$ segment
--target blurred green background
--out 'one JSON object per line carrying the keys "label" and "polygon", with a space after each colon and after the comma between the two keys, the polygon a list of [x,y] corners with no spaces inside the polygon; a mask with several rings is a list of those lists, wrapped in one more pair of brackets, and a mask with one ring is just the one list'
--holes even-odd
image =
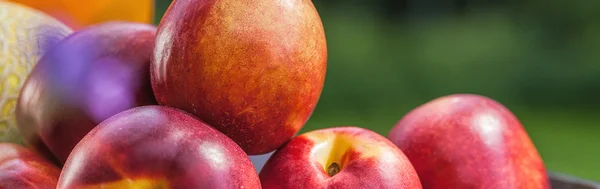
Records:
{"label": "blurred green background", "polygon": [[[549,169],[593,180],[600,180],[600,120],[597,116],[600,110],[600,57],[597,53],[600,49],[600,1],[584,0],[563,1],[555,0],[478,0],[313,0],[323,20],[327,36],[329,56],[326,84],[320,101],[312,117],[301,132],[332,126],[350,125],[368,128],[385,135],[400,118],[412,109],[437,97],[457,93],[475,93],[490,97],[504,104],[519,117],[531,137]],[[170,0],[157,0],[157,24],[170,3]]]}

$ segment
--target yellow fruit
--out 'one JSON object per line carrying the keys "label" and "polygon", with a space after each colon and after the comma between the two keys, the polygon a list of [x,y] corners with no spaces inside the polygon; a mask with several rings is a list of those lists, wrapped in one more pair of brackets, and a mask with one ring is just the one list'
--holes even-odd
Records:
{"label": "yellow fruit", "polygon": [[31,70],[45,50],[72,32],[71,29],[59,21],[44,13],[22,5],[0,0],[0,142],[13,142],[17,143],[22,142],[18,133],[14,114],[18,96],[24,81]]}
{"label": "yellow fruit", "polygon": [[102,22],[116,20],[138,22],[151,24],[153,20],[154,14],[154,0],[9,0],[11,1],[20,3],[37,9],[57,18],[71,27],[77,29]]}

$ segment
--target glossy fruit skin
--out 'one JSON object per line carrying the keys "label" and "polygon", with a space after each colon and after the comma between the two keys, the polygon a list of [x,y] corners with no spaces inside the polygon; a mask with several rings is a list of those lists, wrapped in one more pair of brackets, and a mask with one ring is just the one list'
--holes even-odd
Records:
{"label": "glossy fruit skin", "polygon": [[546,170],[542,160],[535,147],[517,117],[504,106],[492,99],[480,95],[470,94],[455,94],[435,99],[413,110],[403,117],[389,133],[388,138],[398,146],[409,158],[417,171],[424,187],[433,189],[440,188],[471,188],[494,189],[517,188],[543,189],[550,188]]}
{"label": "glossy fruit skin", "polygon": [[[351,126],[344,126],[317,130],[302,134],[294,138],[272,155],[261,170],[260,175],[261,183],[264,189],[292,189],[315,188],[341,189],[354,188],[401,189],[421,189],[421,185],[416,172],[403,152],[383,136],[363,128]],[[323,167],[327,167],[320,157],[335,159],[341,166],[341,171],[331,177]],[[347,147],[347,151],[340,153],[332,152]],[[327,146],[331,146],[332,151],[324,150]]]}
{"label": "glossy fruit skin", "polygon": [[17,100],[23,84],[31,71],[43,53],[72,32],[70,28],[54,18],[40,11],[15,3],[4,1],[0,1],[0,142],[22,143],[22,139],[18,131],[15,114]]}
{"label": "glossy fruit skin", "polygon": [[310,0],[289,1],[255,0],[181,0],[173,2],[158,27],[157,42],[151,67],[152,85],[159,104],[175,107],[191,113],[213,126],[230,137],[250,155],[264,154],[273,151],[294,136],[303,126],[311,115],[320,97],[325,79],[327,63],[327,50],[324,29],[317,11]]}
{"label": "glossy fruit skin", "polygon": [[83,136],[103,120],[122,111],[138,106],[156,104],[151,88],[148,69],[154,42],[156,28],[150,25],[126,22],[110,22],[90,27],[84,30],[80,30],[66,38],[44,55],[31,73],[24,85],[18,101],[16,113],[19,129],[26,143],[34,149],[60,165],[64,163],[72,149]]}
{"label": "glossy fruit skin", "polygon": [[[234,188],[260,189],[260,182],[257,174],[249,158],[241,148],[223,134],[189,114],[180,110],[163,106],[144,106],[131,109],[118,114],[104,121],[93,130],[76,146],[68,160],[60,177],[58,189],[84,188],[86,187],[99,188],[101,184],[107,184],[130,179],[134,181],[143,179],[160,182],[164,188],[183,189],[221,188],[225,189]],[[131,188],[126,185],[113,185],[114,188]]]}
{"label": "glossy fruit skin", "polygon": [[10,143],[0,143],[0,189],[56,189],[58,179],[60,173],[60,169],[39,155],[29,149],[22,146]]}
{"label": "glossy fruit skin", "polygon": [[154,20],[155,4],[154,0],[70,0],[7,0],[22,4],[42,11],[58,19],[67,24],[71,27],[77,30],[93,25],[111,21],[124,21],[151,24]]}

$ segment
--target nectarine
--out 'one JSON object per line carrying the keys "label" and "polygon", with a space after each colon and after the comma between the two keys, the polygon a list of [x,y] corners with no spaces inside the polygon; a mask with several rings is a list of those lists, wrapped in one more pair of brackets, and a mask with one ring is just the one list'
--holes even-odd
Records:
{"label": "nectarine", "polygon": [[173,108],[161,106],[143,106],[124,111],[104,121],[83,138],[69,157],[59,180],[58,189],[103,188],[117,189],[134,188],[188,189],[226,189],[230,188],[261,189],[260,182],[257,174],[249,158],[238,145],[225,135],[189,114]]}
{"label": "nectarine", "polygon": [[457,94],[438,98],[416,108],[403,117],[390,132],[388,137],[405,153],[417,171],[424,188],[437,189],[459,189],[470,188],[493,189],[520,188],[537,189],[546,189],[550,187],[548,178],[544,164],[533,143],[517,118],[504,106],[494,100],[484,96],[469,94]]}
{"label": "nectarine", "polygon": [[264,154],[273,151],[294,136],[303,126],[313,112],[322,91],[326,72],[327,50],[324,29],[318,13],[311,1],[277,0],[180,0],[172,3],[159,25],[151,72],[153,88],[159,104],[175,107],[191,113],[213,126],[230,137],[250,155]]}
{"label": "nectarine", "polygon": [[260,173],[261,182],[264,189],[293,189],[318,188],[341,189],[358,188],[399,189],[420,189],[421,185],[415,170],[401,150],[386,138],[370,130],[357,127],[335,127],[308,132],[296,137],[274,153],[265,164]]}
{"label": "nectarine", "polygon": [[17,118],[19,129],[26,143],[34,149],[60,164],[64,163],[71,150],[87,132],[105,119],[115,114],[133,107],[152,104],[156,104],[150,85],[149,67],[150,57],[154,45],[156,26],[127,22],[108,22],[77,31],[62,41],[44,55],[31,73],[24,85],[17,104]]}
{"label": "nectarine", "polygon": [[60,173],[60,169],[39,155],[29,149],[19,145],[7,143],[0,143],[0,189],[56,189],[58,179]]}

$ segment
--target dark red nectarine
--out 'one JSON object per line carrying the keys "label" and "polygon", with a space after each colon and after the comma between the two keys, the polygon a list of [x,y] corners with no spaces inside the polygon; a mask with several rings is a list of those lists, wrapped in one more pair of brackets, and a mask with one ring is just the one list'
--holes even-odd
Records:
{"label": "dark red nectarine", "polygon": [[470,188],[493,189],[520,188],[537,189],[549,189],[549,182],[545,167],[542,160],[530,138],[515,115],[504,106],[493,100],[484,96],[468,94],[458,94],[439,98],[425,104],[413,110],[403,117],[390,132],[388,137],[406,154],[417,171],[424,188],[435,189],[459,189]]}
{"label": "dark red nectarine", "polygon": [[100,124],[81,140],[69,157],[59,180],[58,189],[101,188],[119,189],[130,188],[193,189],[205,188],[209,189],[234,188],[257,189],[261,188],[258,176],[249,158],[239,146],[225,135],[189,114],[173,108],[161,106],[143,106],[124,111],[106,120]]}
{"label": "dark red nectarine", "polygon": [[25,147],[19,145],[7,143],[0,143],[0,189],[55,189],[56,187],[60,172],[60,169],[38,154]]}
{"label": "dark red nectarine", "polygon": [[311,0],[291,0],[274,1],[266,0],[182,0],[173,2],[160,23],[157,35],[157,45],[155,49],[151,69],[152,84],[158,103],[178,108],[191,113],[213,126],[230,137],[250,155],[264,154],[273,151],[296,134],[303,126],[313,112],[322,91],[326,72],[327,50],[324,29],[318,13]]}
{"label": "dark red nectarine", "polygon": [[110,116],[133,107],[151,104],[156,104],[152,91],[150,82],[149,65],[155,38],[156,27],[150,25],[126,22],[108,22],[77,31],[58,43],[55,47],[46,52],[32,71],[25,83],[17,103],[16,113],[19,129],[26,143],[34,149],[60,164],[64,163],[71,150],[83,136],[99,123]]}

